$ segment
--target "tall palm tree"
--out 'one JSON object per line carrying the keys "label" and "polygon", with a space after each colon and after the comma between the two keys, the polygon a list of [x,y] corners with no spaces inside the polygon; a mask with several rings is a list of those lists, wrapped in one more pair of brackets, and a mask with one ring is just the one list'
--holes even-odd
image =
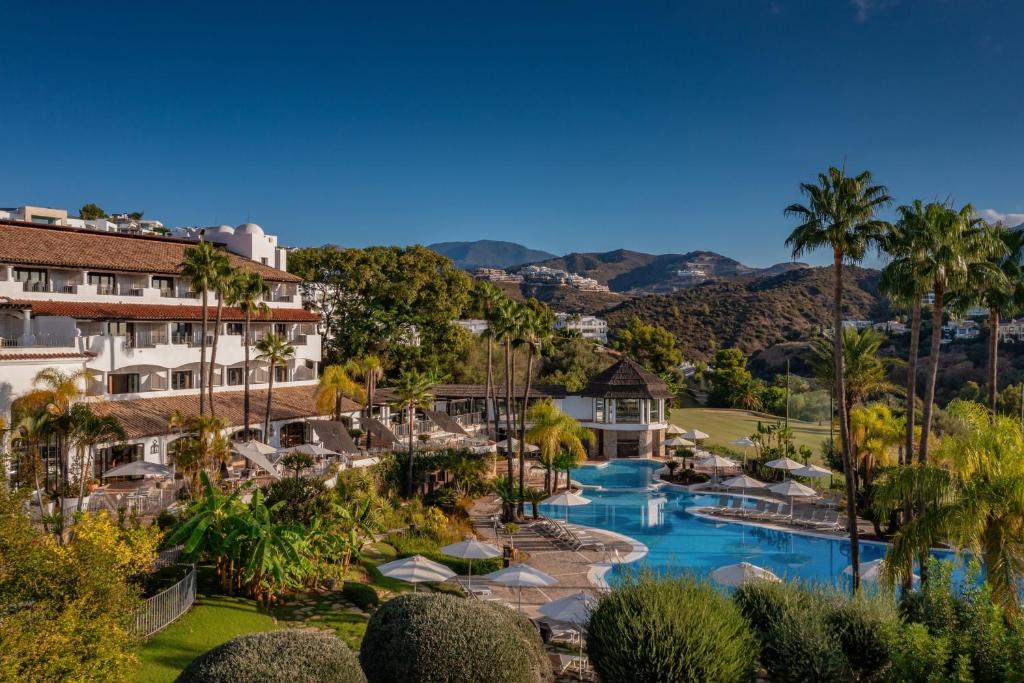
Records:
{"label": "tall palm tree", "polygon": [[527,352],[527,367],[521,408],[519,430],[519,498],[517,513],[520,517],[525,516],[525,457],[527,412],[528,400],[532,387],[534,361],[539,355],[544,345],[552,337],[554,320],[550,312],[543,309],[536,310],[524,307],[521,326],[522,342]]}
{"label": "tall palm tree", "polygon": [[934,297],[932,308],[932,333],[924,401],[924,408],[918,461],[927,462],[942,334],[942,321],[946,297],[991,286],[1005,286],[1005,277],[991,259],[1004,255],[1005,246],[975,214],[972,205],[966,204],[959,211],[946,206],[938,215],[938,219],[925,223],[923,258],[920,273],[930,281]]}
{"label": "tall palm tree", "polygon": [[[31,468],[37,503],[42,514],[43,508],[42,501],[43,483],[40,479],[40,471],[42,466],[40,449],[48,434],[48,421],[50,416],[48,412],[42,411],[37,414],[24,416],[14,428],[14,440],[18,441],[24,445]],[[45,516],[43,514],[44,531],[49,531]],[[18,467],[20,472],[23,467]]]}
{"label": "tall palm tree", "polygon": [[498,288],[486,281],[477,280],[470,294],[470,302],[473,310],[489,323],[482,335],[486,343],[486,373],[485,396],[485,423],[487,411],[492,412],[494,420],[494,434],[496,440],[498,429],[498,415],[496,399],[494,395],[493,366],[493,344],[495,336],[492,324],[498,306],[502,299],[503,295]]}
{"label": "tall palm tree", "polygon": [[201,316],[202,328],[200,366],[200,403],[199,410],[201,415],[205,413],[206,361],[206,343],[209,320],[208,311],[209,292],[215,285],[223,254],[208,241],[200,241],[197,245],[186,249],[184,260],[179,265],[182,277],[188,279],[193,290],[198,290],[201,294]]}
{"label": "tall palm tree", "polygon": [[557,459],[560,453],[568,453],[577,464],[585,461],[587,453],[584,443],[592,443],[594,439],[593,432],[579,424],[574,418],[562,412],[549,400],[543,400],[530,408],[529,417],[532,424],[524,438],[539,448],[540,461],[545,470],[545,490],[550,494],[553,490],[551,474],[555,469]]}
{"label": "tall palm tree", "polygon": [[86,369],[68,372],[54,368],[45,368],[37,373],[33,380],[34,387],[39,397],[45,399],[46,408],[51,416],[45,427],[58,437],[58,460],[57,464],[58,488],[61,498],[65,495],[68,482],[69,467],[68,458],[72,423],[69,419],[69,412],[72,405],[84,395],[84,387],[93,375],[92,371]]}
{"label": "tall palm tree", "polygon": [[239,285],[239,271],[231,266],[229,259],[223,252],[218,252],[211,285],[217,296],[217,304],[214,327],[214,333],[211,350],[207,384],[211,414],[215,414],[214,393],[214,379],[216,367],[216,357],[221,332],[223,309],[225,302],[236,298]]}
{"label": "tall palm tree", "polygon": [[907,498],[917,501],[924,511],[895,535],[887,557],[886,568],[894,579],[902,579],[915,557],[926,556],[927,550],[941,542],[950,541],[959,549],[969,551],[983,563],[985,579],[991,588],[993,600],[1012,613],[1019,613],[1018,587],[1024,575],[1024,435],[1017,420],[1003,416],[992,416],[979,404],[954,399],[946,411],[960,426],[955,432],[944,437],[938,448],[935,460],[890,472],[882,477],[875,490],[875,508],[881,516],[898,509]]}
{"label": "tall palm tree", "polygon": [[500,304],[495,312],[493,327],[496,338],[504,345],[505,359],[505,367],[504,378],[505,382],[506,440],[507,486],[510,491],[514,486],[513,472],[514,462],[512,443],[514,437],[513,416],[513,387],[514,379],[513,348],[519,337],[520,318],[519,313],[519,305],[510,299],[506,299]]}
{"label": "tall palm tree", "polygon": [[[868,249],[876,245],[885,231],[886,223],[875,216],[878,210],[892,202],[887,190],[883,185],[874,184],[870,172],[864,171],[854,176],[847,176],[843,170],[833,167],[818,176],[817,183],[801,183],[801,192],[809,199],[806,205],[795,203],[785,208],[785,214],[801,221],[785,241],[795,258],[819,248],[832,249],[834,267],[833,306],[833,359],[836,397],[845,396],[842,344],[843,263],[858,263],[863,259]],[[857,526],[855,481],[849,475],[846,479],[847,513],[853,569],[852,587],[855,593],[859,588],[859,550]],[[853,472],[853,468],[848,419],[843,401],[838,401],[843,460],[847,472]]]}
{"label": "tall palm tree", "polygon": [[[244,435],[246,439],[250,439],[250,354],[252,346],[251,325],[253,316],[265,316],[270,314],[270,309],[265,302],[271,293],[270,288],[259,274],[249,271],[241,271],[236,278],[236,285],[231,291],[230,304],[239,308],[244,316],[244,390],[243,395]],[[268,435],[264,434],[262,439],[266,440]]]}
{"label": "tall palm tree", "polygon": [[414,431],[416,408],[426,409],[432,407],[433,397],[429,378],[416,370],[409,370],[401,374],[394,387],[394,391],[397,398],[395,405],[406,412],[408,423],[408,460],[406,488],[407,496],[411,497],[414,492],[413,476],[414,472]]}
{"label": "tall palm tree", "polygon": [[[348,363],[350,373],[357,377],[362,378],[363,384],[363,399],[358,400],[365,400],[365,408],[362,415],[366,419],[367,425],[372,415],[373,406],[378,382],[383,378],[384,371],[383,366],[378,356],[369,354]],[[372,437],[371,430],[366,429],[366,449],[372,448]]]}
{"label": "tall palm tree", "polygon": [[330,413],[335,421],[340,421],[341,417],[343,398],[347,398],[359,402],[364,400],[363,390],[359,383],[350,376],[345,366],[339,365],[332,365],[325,367],[321,376],[316,394],[317,409],[320,414]]}
{"label": "tall palm tree", "polygon": [[[918,364],[921,324],[922,299],[929,291],[930,283],[924,273],[924,237],[927,233],[927,224],[935,215],[935,208],[942,210],[941,205],[925,205],[918,199],[911,204],[898,207],[899,219],[887,232],[882,241],[882,248],[893,259],[883,269],[879,288],[888,294],[894,302],[901,303],[910,309],[910,334],[906,382],[906,411],[904,443],[900,464],[911,464],[915,451],[915,430]],[[909,509],[905,513],[906,518],[912,513]]]}
{"label": "tall palm tree", "polygon": [[263,434],[266,441],[270,432],[270,422],[272,403],[272,394],[274,382],[275,370],[277,366],[284,366],[295,356],[295,349],[284,336],[269,334],[255,345],[258,352],[257,359],[267,363],[269,370],[266,408]]}
{"label": "tall palm tree", "polygon": [[117,417],[96,415],[87,402],[73,405],[71,412],[71,420],[73,424],[71,431],[72,442],[78,453],[78,462],[79,466],[78,479],[79,488],[77,510],[82,511],[88,465],[95,461],[95,448],[98,444],[119,442],[125,440],[125,432]]}

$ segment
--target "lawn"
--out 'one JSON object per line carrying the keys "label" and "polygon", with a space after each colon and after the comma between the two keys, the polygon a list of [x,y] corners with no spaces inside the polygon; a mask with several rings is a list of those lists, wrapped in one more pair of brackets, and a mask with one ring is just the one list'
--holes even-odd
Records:
{"label": "lawn", "polygon": [[[744,437],[748,437],[756,431],[758,422],[773,423],[781,418],[759,416],[746,411],[738,410],[693,407],[689,408],[676,408],[671,411],[670,421],[686,429],[698,429],[710,435],[705,445],[726,447],[739,451],[739,447],[731,445],[731,441]],[[812,450],[814,462],[820,461],[820,443],[829,439],[829,425],[790,419],[790,425],[794,434],[794,444],[798,447],[804,444]]]}

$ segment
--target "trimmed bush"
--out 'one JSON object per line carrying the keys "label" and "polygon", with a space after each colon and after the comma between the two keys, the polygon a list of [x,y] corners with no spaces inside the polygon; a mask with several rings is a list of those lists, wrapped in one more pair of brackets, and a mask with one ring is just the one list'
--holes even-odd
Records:
{"label": "trimmed bush", "polygon": [[483,680],[492,683],[540,683],[552,680],[552,672],[536,629],[527,619],[506,607],[442,594],[413,594],[403,594],[384,603],[370,619],[360,650],[360,660],[369,683],[476,683]]}
{"label": "trimmed bush", "polygon": [[656,578],[650,575],[643,575],[625,583],[601,599],[591,616],[587,631],[587,653],[602,681],[714,681],[721,683],[752,680],[757,652],[756,642],[742,616],[726,597],[707,585],[698,583],[692,578]]}
{"label": "trimmed bush", "polygon": [[810,592],[786,583],[753,582],[740,587],[734,593],[734,602],[752,626],[761,644],[760,661],[772,681],[847,680],[851,677],[838,637],[827,626],[826,617],[829,612],[829,602],[822,594]]}
{"label": "trimmed bush", "polygon": [[366,679],[354,654],[332,633],[316,631],[281,630],[276,631],[239,636],[196,658],[176,679],[177,683],[250,683],[255,680],[264,683],[365,683]]}
{"label": "trimmed bush", "polygon": [[374,588],[370,585],[358,582],[346,581],[342,590],[343,595],[354,604],[361,609],[368,612],[377,608],[380,604],[380,599],[378,594]]}
{"label": "trimmed bush", "polygon": [[843,596],[835,596],[825,616],[826,625],[837,640],[849,667],[857,680],[864,681],[883,680],[888,671],[892,654],[894,630],[900,628],[893,601],[887,596],[875,596],[861,595],[854,599]]}

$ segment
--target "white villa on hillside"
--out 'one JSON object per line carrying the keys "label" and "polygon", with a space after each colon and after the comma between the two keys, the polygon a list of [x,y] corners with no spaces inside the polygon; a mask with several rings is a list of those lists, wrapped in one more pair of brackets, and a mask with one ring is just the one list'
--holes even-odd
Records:
{"label": "white villa on hillside", "polygon": [[556,330],[565,330],[577,333],[584,338],[591,339],[598,341],[602,344],[607,344],[608,338],[608,324],[606,320],[590,315],[580,315],[565,313],[557,313],[554,326]]}
{"label": "white villa on hillside", "polygon": [[[55,368],[66,373],[87,370],[90,377],[82,388],[97,413],[118,416],[128,435],[126,446],[113,453],[108,448],[98,459],[94,472],[100,476],[114,458],[121,462],[142,459],[166,465],[168,443],[175,438],[167,419],[174,409],[186,415],[197,415],[202,311],[199,295],[180,274],[179,265],[196,240],[80,229],[20,221],[0,220],[0,418],[9,422],[13,404],[33,388],[33,378],[42,369]],[[286,271],[286,252],[258,226],[249,222],[234,229],[226,225],[206,230],[206,240],[225,246],[233,266],[259,273],[270,287],[269,314],[253,320],[253,342],[272,332],[286,337],[296,351],[293,360],[275,370],[271,434],[259,436],[272,444],[301,443],[307,433],[306,420],[317,417],[314,399],[322,348],[317,314],[303,309],[298,290],[299,279]],[[242,387],[244,380],[243,317],[239,309],[224,307],[214,377],[218,416],[226,417],[236,430],[242,428]],[[249,373],[253,427],[262,425],[269,375],[265,363],[252,360]],[[217,296],[210,294],[208,341],[212,341]],[[359,406],[345,405],[350,412]]]}

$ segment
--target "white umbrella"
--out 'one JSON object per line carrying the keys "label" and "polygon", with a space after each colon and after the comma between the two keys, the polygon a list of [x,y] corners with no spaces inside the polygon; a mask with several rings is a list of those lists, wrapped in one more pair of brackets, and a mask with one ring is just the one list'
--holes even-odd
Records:
{"label": "white umbrella", "polygon": [[681,435],[685,433],[685,430],[681,427],[674,424],[670,424],[666,429],[666,434],[675,435]]}
{"label": "white umbrella", "polygon": [[338,453],[318,444],[302,444],[279,450],[280,453],[301,453],[310,455],[314,457],[334,456],[338,456]]}
{"label": "white umbrella", "polygon": [[779,582],[780,578],[768,570],[744,561],[737,564],[723,566],[712,572],[711,576],[719,584],[730,587],[737,587],[752,581],[762,581]]}
{"label": "white umbrella", "polygon": [[733,446],[734,445],[746,448],[754,446],[755,442],[748,437],[742,437],[742,438],[734,440],[730,442]]}
{"label": "white umbrella", "polygon": [[694,442],[687,439],[683,437],[673,437],[665,441],[665,446],[678,447],[692,447],[696,445]]}
{"label": "white umbrella", "polygon": [[472,579],[472,560],[477,559],[487,559],[497,557],[501,555],[501,551],[495,546],[481,542],[474,538],[470,538],[463,541],[439,548],[443,553],[450,556],[468,560],[469,562],[469,576],[468,585],[470,592],[472,589],[471,583]]}
{"label": "white umbrella", "polygon": [[[592,596],[583,592],[578,592],[569,596],[549,602],[539,608],[540,614],[554,621],[571,624],[579,628],[585,626],[589,619],[591,613],[597,604],[597,600]],[[582,636],[579,640],[580,656],[582,658],[583,643]]]}
{"label": "white umbrella", "polygon": [[692,429],[684,433],[684,437],[693,441],[698,441],[710,438],[708,434],[696,429]]}
{"label": "white umbrella", "polygon": [[447,567],[439,563],[430,560],[420,555],[415,555],[410,557],[397,560],[381,565],[378,568],[382,575],[407,582],[412,583],[415,589],[417,584],[428,582],[442,582],[454,577],[455,573]]}
{"label": "white umbrella", "polygon": [[518,605],[521,612],[521,596],[523,587],[539,588],[552,586],[558,583],[557,579],[529,565],[523,564],[518,564],[487,574],[486,578],[497,584],[518,588]]}
{"label": "white umbrella", "polygon": [[151,475],[165,477],[170,475],[172,470],[167,466],[145,461],[134,461],[110,469],[102,474],[102,478],[122,476],[142,476]]}
{"label": "white umbrella", "polygon": [[808,465],[791,471],[791,474],[797,476],[813,478],[826,478],[832,476],[832,471],[823,467],[815,465]]}
{"label": "white umbrella", "polygon": [[244,442],[244,445],[265,455],[271,455],[277,453],[279,449],[277,449],[262,442],[255,440],[249,440]]}
{"label": "white umbrella", "polygon": [[798,462],[787,457],[784,457],[769,461],[764,465],[770,468],[778,469],[786,471],[791,471],[803,468],[804,467],[803,463]]}
{"label": "white umbrella", "polygon": [[729,488],[738,488],[742,489],[755,488],[764,488],[769,485],[747,475],[742,474],[723,481],[722,486]]}
{"label": "white umbrella", "polygon": [[716,469],[732,467],[737,466],[738,462],[718,455],[710,455],[696,462],[697,464],[704,467],[712,467]]}
{"label": "white umbrella", "polygon": [[[504,451],[508,448],[508,439],[503,439],[497,442],[497,448]],[[535,445],[527,443],[525,446],[525,452],[530,453],[539,451],[539,447]],[[520,443],[518,439],[512,438],[512,448],[514,452],[518,452]]]}
{"label": "white umbrella", "polygon": [[[878,559],[872,561],[860,563],[859,568],[860,577],[862,581],[873,582],[878,582],[885,567],[885,559]],[[848,565],[843,571],[844,575],[852,576],[852,565]],[[919,575],[913,574],[913,580],[916,581],[920,579]]]}
{"label": "white umbrella", "polygon": [[568,491],[561,493],[554,495],[544,500],[543,502],[550,505],[564,506],[566,509],[566,515],[565,520],[568,521],[569,507],[580,506],[589,504],[592,501],[584,496]]}
{"label": "white umbrella", "polygon": [[792,517],[793,498],[798,497],[814,497],[818,495],[817,491],[791,479],[785,481],[774,485],[768,488],[768,490],[779,495],[788,496],[790,499],[790,516]]}

